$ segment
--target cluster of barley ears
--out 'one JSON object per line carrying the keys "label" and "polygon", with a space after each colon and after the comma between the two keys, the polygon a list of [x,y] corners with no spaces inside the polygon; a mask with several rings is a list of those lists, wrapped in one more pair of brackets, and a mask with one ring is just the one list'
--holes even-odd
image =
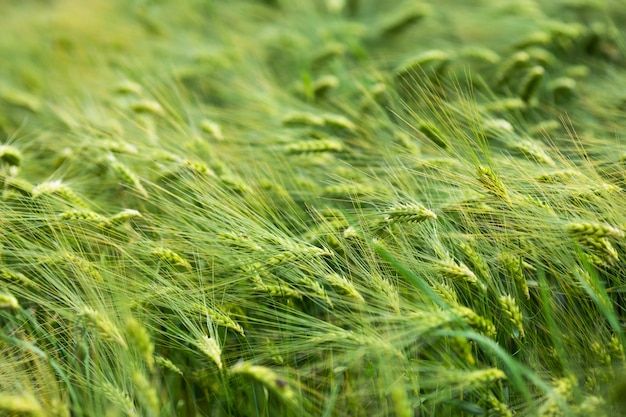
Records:
{"label": "cluster of barley ears", "polygon": [[625,361],[624,355],[626,224],[624,118],[624,41],[620,33],[626,20],[621,1],[480,1],[270,0],[144,2],[67,0],[60,2],[11,2],[0,5],[0,23],[9,35],[1,41],[0,97],[0,415],[31,416],[550,416],[617,415],[624,409]]}

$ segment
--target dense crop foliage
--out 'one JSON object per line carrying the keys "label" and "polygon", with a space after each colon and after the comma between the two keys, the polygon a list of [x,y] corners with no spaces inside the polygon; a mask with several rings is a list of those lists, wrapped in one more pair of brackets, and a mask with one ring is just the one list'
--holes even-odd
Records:
{"label": "dense crop foliage", "polygon": [[626,5],[623,0],[421,0],[215,0],[154,1],[146,0],[7,0],[0,2],[0,254],[0,415],[14,416],[495,416],[618,416],[626,407],[625,331],[626,235],[625,43]]}

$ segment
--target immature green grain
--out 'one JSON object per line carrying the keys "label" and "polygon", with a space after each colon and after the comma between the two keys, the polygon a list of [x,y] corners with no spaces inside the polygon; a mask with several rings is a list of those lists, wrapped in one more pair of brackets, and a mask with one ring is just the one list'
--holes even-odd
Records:
{"label": "immature green grain", "polygon": [[562,77],[552,80],[548,86],[549,90],[552,94],[555,100],[562,100],[573,96],[576,91],[577,85],[576,81],[574,79],[567,77]]}
{"label": "immature green grain", "polygon": [[346,117],[342,115],[334,114],[324,114],[322,118],[324,126],[332,128],[344,130],[349,132],[353,132],[357,130],[357,126],[350,120]]}
{"label": "immature green grain", "polygon": [[590,350],[594,355],[597,363],[602,366],[607,367],[611,365],[611,356],[603,344],[596,340],[592,342],[589,346]]}
{"label": "immature green grain", "polygon": [[561,378],[554,381],[552,391],[547,393],[544,403],[539,407],[537,415],[541,417],[566,416],[560,405],[561,401],[567,403],[573,398],[575,389],[579,382],[574,377],[571,376],[567,377]]}
{"label": "immature green grain", "polygon": [[0,309],[16,309],[20,308],[20,305],[18,301],[13,295],[6,293],[0,293]]}
{"label": "immature green grain", "polygon": [[477,60],[485,62],[485,63],[494,64],[498,63],[501,59],[500,55],[494,51],[486,47],[478,46],[472,46],[468,47],[464,47],[460,52],[460,56]]}
{"label": "immature green grain", "polygon": [[188,307],[189,311],[195,313],[200,313],[205,320],[209,320],[216,325],[231,329],[235,331],[243,336],[245,336],[244,330],[241,325],[234,320],[226,314],[214,308],[198,303],[191,303]]}
{"label": "immature green grain", "polygon": [[11,283],[19,284],[20,286],[27,287],[31,287],[35,288],[39,286],[24,274],[19,272],[16,272],[6,268],[0,268],[0,277],[5,280]]}
{"label": "immature green grain", "polygon": [[400,378],[400,380],[395,382],[392,386],[390,390],[390,396],[395,417],[414,417],[413,407],[409,399],[403,378]]}
{"label": "immature green grain", "polygon": [[525,335],[523,321],[523,317],[520,309],[515,299],[509,295],[503,295],[498,298],[502,310],[505,316],[512,325],[517,329],[519,338],[523,338]]}
{"label": "immature green grain", "polygon": [[128,94],[137,95],[137,96],[141,95],[143,89],[141,85],[137,83],[130,80],[124,80],[116,85],[114,88],[114,92],[121,94]]}
{"label": "immature green grain", "polygon": [[528,283],[524,274],[522,266],[523,264],[522,259],[512,254],[505,252],[500,255],[499,258],[500,262],[503,266],[506,278],[512,279],[524,296],[528,299],[530,298]]}
{"label": "immature green grain", "polygon": [[132,103],[130,107],[132,111],[142,114],[150,114],[159,116],[164,114],[163,107],[158,102],[150,100],[143,100]]}
{"label": "immature green grain", "polygon": [[415,76],[420,76],[428,68],[432,69],[435,73],[441,73],[446,68],[453,58],[449,53],[441,50],[430,50],[419,54],[419,55],[408,60],[399,66],[395,71],[396,76],[400,78]]}
{"label": "immature green grain", "polygon": [[10,393],[0,391],[0,411],[7,412],[6,417],[22,415],[28,415],[34,417],[43,417],[47,415],[42,406],[37,400],[34,395],[28,393],[18,394],[8,394]]}
{"label": "immature green grain", "polygon": [[460,306],[452,306],[452,312],[464,321],[470,326],[474,329],[482,333],[486,336],[491,337],[495,337],[497,333],[497,329],[490,320],[486,318],[479,315],[471,309],[466,307]]}
{"label": "immature green grain", "polygon": [[136,218],[141,218],[142,216],[140,212],[136,210],[132,209],[125,209],[101,222],[101,226],[107,228],[112,228],[120,225],[125,223],[130,220]]}
{"label": "immature green grain", "polygon": [[574,180],[580,176],[580,172],[573,170],[558,170],[536,176],[535,179],[540,182],[550,184],[566,183]]}
{"label": "immature green grain", "polygon": [[283,125],[291,127],[295,127],[302,126],[306,127],[323,126],[324,124],[324,118],[310,113],[298,112],[300,113],[293,113],[289,114],[283,118],[282,123]]}
{"label": "immature green grain", "polygon": [[294,406],[296,399],[296,394],[288,382],[270,368],[264,366],[254,365],[248,362],[241,361],[231,367],[230,372],[231,375],[245,375],[261,383],[262,385],[275,394],[285,402]]}
{"label": "immature green grain", "polygon": [[472,345],[466,338],[460,337],[450,337],[448,340],[451,348],[458,357],[460,359],[464,360],[468,364],[472,366],[476,364],[476,360],[472,352],[473,350]]}
{"label": "immature green grain", "polygon": [[498,368],[490,368],[488,369],[484,369],[466,372],[447,372],[441,375],[440,378],[441,382],[450,385],[457,386],[458,388],[470,390],[482,388],[493,383],[506,379],[506,374]]}
{"label": "immature green grain", "polygon": [[148,193],[141,182],[140,178],[128,167],[115,159],[111,159],[110,164],[111,169],[115,172],[123,183],[128,185],[140,194],[142,197],[146,198],[150,197]]}
{"label": "immature green grain", "polygon": [[135,389],[135,394],[140,404],[148,411],[148,415],[155,416],[159,415],[160,405],[159,396],[155,388],[154,384],[149,381],[143,373],[139,371],[135,371],[132,375],[132,379]]}
{"label": "immature green grain", "polygon": [[223,367],[222,358],[221,360],[222,353],[222,349],[219,345],[215,338],[203,335],[200,339],[196,341],[196,345],[200,351],[206,355],[217,367],[220,371]]}
{"label": "immature green grain", "polygon": [[472,241],[468,242],[460,242],[458,245],[465,257],[467,261],[469,261],[472,267],[472,270],[477,272],[482,279],[487,281],[491,279],[490,270],[485,258],[474,249],[474,245]]}
{"label": "immature green grain", "polygon": [[514,54],[503,62],[501,64],[498,69],[496,76],[496,80],[499,84],[503,84],[509,81],[509,80],[518,70],[527,65],[531,58],[527,52],[523,51],[519,51]]}
{"label": "immature green grain", "polygon": [[32,197],[37,198],[48,195],[58,195],[67,201],[81,207],[88,207],[88,204],[77,195],[70,187],[66,185],[60,180],[55,180],[42,183],[36,186],[32,190]]}
{"label": "immature green grain", "polygon": [[479,166],[477,171],[478,179],[480,183],[486,190],[490,194],[508,204],[511,205],[511,201],[507,191],[504,185],[499,176],[495,174],[491,168],[486,166]]}
{"label": "immature green grain", "polygon": [[224,141],[224,136],[222,132],[221,126],[215,122],[210,120],[201,120],[200,125],[201,129],[208,134],[213,138],[218,141]]}
{"label": "immature green grain", "polygon": [[431,9],[428,5],[415,3],[410,6],[412,7],[397,8],[386,16],[384,16],[380,24],[379,29],[380,36],[393,36],[401,33],[431,14]]}
{"label": "immature green grain", "polygon": [[312,86],[314,95],[316,99],[322,98],[328,94],[331,90],[336,89],[339,85],[339,79],[332,75],[327,75],[316,79]]}
{"label": "immature green grain", "polygon": [[12,105],[23,108],[35,113],[39,112],[42,107],[42,102],[40,98],[26,91],[9,88],[0,88],[0,96],[3,100]]}
{"label": "immature green grain", "polygon": [[427,121],[421,121],[417,126],[417,128],[426,138],[430,140],[436,145],[445,150],[449,148],[449,141],[435,124]]}
{"label": "immature green grain", "polygon": [[77,315],[83,318],[88,326],[95,330],[100,337],[104,340],[111,341],[126,349],[127,345],[119,329],[105,316],[90,307],[86,306],[77,310]]}
{"label": "immature green grain", "polygon": [[626,359],[623,346],[620,339],[617,335],[612,335],[610,341],[608,349],[612,358],[616,362],[622,362],[626,361]]}
{"label": "immature green grain", "polygon": [[455,289],[450,285],[443,282],[433,282],[431,285],[433,286],[433,290],[439,297],[450,305],[454,305],[458,304],[458,296]]}
{"label": "immature green grain", "polygon": [[165,369],[180,375],[181,376],[183,376],[183,372],[172,362],[168,359],[162,356],[156,356],[155,358],[154,356],[154,361],[160,368]]}
{"label": "immature green grain", "polygon": [[489,392],[485,401],[488,407],[487,412],[488,417],[513,417],[513,412],[491,392]]}
{"label": "immature green grain", "polygon": [[192,268],[191,264],[180,255],[176,252],[170,249],[163,247],[157,247],[152,250],[151,253],[157,260],[168,266],[173,267],[179,267],[187,270],[191,270]]}
{"label": "immature green grain", "polygon": [[363,297],[359,292],[353,283],[343,276],[336,273],[325,275],[325,280],[338,292],[347,296],[361,303],[365,301]]}
{"label": "immature green grain", "polygon": [[420,204],[414,204],[409,203],[405,204],[396,204],[390,207],[386,211],[386,218],[389,222],[406,223],[413,223],[411,222],[419,223],[429,219],[433,220],[437,220],[437,215]]}
{"label": "immature green grain", "polygon": [[333,308],[333,304],[320,282],[314,279],[307,277],[300,279],[300,283],[307,289],[304,292],[305,295],[316,298],[320,299],[327,303],[329,307]]}
{"label": "immature green grain", "polygon": [[499,113],[501,114],[506,113],[517,112],[526,109],[527,105],[521,98],[512,97],[496,100],[482,106],[483,110],[489,113]]}
{"label": "immature green grain", "polygon": [[478,279],[472,270],[464,264],[455,262],[453,259],[446,259],[435,263],[434,266],[435,270],[439,273],[455,282],[465,282],[474,285],[478,285],[479,283]]}
{"label": "immature green grain", "polygon": [[525,76],[521,82],[521,86],[519,94],[521,99],[527,102],[536,94],[543,80],[545,72],[544,68],[540,66],[535,66],[530,69]]}
{"label": "immature green grain", "polygon": [[513,149],[518,151],[528,158],[540,163],[553,167],[557,166],[552,158],[548,154],[539,144],[533,141],[529,140],[521,140],[513,145]]}
{"label": "immature green grain", "polygon": [[23,158],[22,154],[16,147],[8,145],[0,145],[0,161],[5,164],[12,166],[18,167],[21,163]]}
{"label": "immature green grain", "polygon": [[181,162],[181,169],[196,176],[211,177],[216,177],[216,173],[204,163],[199,161],[185,160]]}
{"label": "immature green grain", "polygon": [[344,150],[344,146],[340,141],[331,139],[320,139],[316,140],[312,140],[302,141],[288,145],[286,148],[287,153],[292,154],[307,154],[329,152],[341,152]]}
{"label": "immature green grain", "polygon": [[139,353],[146,363],[149,369],[152,369],[154,365],[154,344],[148,330],[137,320],[131,317],[126,323],[126,334],[129,345]]}
{"label": "immature green grain", "polygon": [[103,216],[91,210],[75,210],[69,210],[62,213],[58,216],[61,220],[73,222],[79,221],[94,222],[100,223],[104,220]]}
{"label": "immature green grain", "polygon": [[625,235],[624,231],[610,225],[602,223],[590,223],[579,222],[575,223],[571,223],[566,226],[567,231],[576,238],[582,238],[595,239],[609,237],[623,239]]}
{"label": "immature green grain", "polygon": [[116,405],[129,417],[140,417],[136,409],[134,402],[128,394],[127,392],[122,390],[108,382],[104,382],[100,387],[102,394],[111,402]]}

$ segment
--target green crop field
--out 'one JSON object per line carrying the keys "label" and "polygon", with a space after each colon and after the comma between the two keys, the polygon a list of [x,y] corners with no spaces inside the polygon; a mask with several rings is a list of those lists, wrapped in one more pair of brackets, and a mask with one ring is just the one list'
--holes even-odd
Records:
{"label": "green crop field", "polygon": [[1,0],[0,13],[0,416],[14,417],[231,417],[626,416],[626,9],[626,0]]}

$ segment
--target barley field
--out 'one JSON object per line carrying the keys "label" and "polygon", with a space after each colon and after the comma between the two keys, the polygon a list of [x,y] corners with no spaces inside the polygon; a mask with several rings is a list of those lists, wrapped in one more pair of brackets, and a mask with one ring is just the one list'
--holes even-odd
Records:
{"label": "barley field", "polygon": [[626,0],[2,0],[0,8],[0,412],[6,417],[289,417],[626,416],[626,37]]}

